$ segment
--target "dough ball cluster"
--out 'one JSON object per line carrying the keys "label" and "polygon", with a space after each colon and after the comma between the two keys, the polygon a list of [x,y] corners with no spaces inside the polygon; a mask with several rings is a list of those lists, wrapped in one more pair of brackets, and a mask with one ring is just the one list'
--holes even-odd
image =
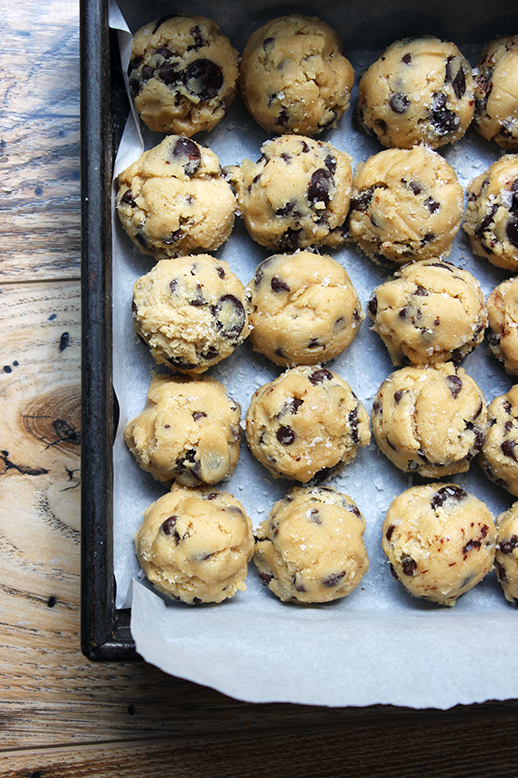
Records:
{"label": "dough ball cluster", "polygon": [[232,354],[248,335],[248,306],[243,285],[225,262],[205,254],[180,258],[161,260],[146,274],[138,279],[133,286],[133,317],[135,330],[149,346],[153,357],[158,364],[165,364],[181,373],[198,374]]}
{"label": "dough ball cluster", "polygon": [[496,532],[492,514],[483,502],[457,485],[448,483],[434,483],[411,488],[396,497],[389,508],[382,527],[382,545],[395,576],[411,594],[447,606],[452,606],[460,596],[474,587],[492,568],[495,554]]}
{"label": "dough ball cluster", "polygon": [[470,64],[454,44],[431,36],[395,41],[377,61],[372,64],[361,78],[359,85],[359,99],[356,117],[361,126],[375,134],[385,147],[409,148],[418,144],[425,144],[434,149],[457,140],[464,135],[474,115],[474,83]]}
{"label": "dough ball cluster", "polygon": [[225,387],[214,378],[206,377],[195,379],[154,375],[150,384],[145,409],[127,424],[125,430],[125,442],[142,469],[151,473],[156,480],[163,482],[174,480],[186,486],[217,483],[232,473],[239,458],[240,430],[240,407],[227,393]]}
{"label": "dough ball cluster", "polygon": [[513,495],[518,497],[518,385],[514,385],[508,392],[493,399],[489,404],[487,409],[488,421],[487,434],[479,456],[479,463],[486,474],[490,479]]}
{"label": "dough ball cluster", "polygon": [[482,50],[477,63],[475,82],[475,93],[476,105],[474,123],[481,136],[496,143],[503,148],[518,148],[518,35],[496,38]]}
{"label": "dough ball cluster", "polygon": [[274,19],[253,32],[244,47],[240,68],[240,88],[246,106],[256,121],[266,130],[274,134],[293,133],[311,136],[334,125],[349,106],[351,90],[354,82],[354,71],[349,61],[341,52],[341,42],[335,31],[325,22],[317,18],[298,14]]}
{"label": "dough ball cluster", "polygon": [[254,545],[251,521],[240,502],[231,495],[208,487],[192,489],[174,485],[170,491],[148,507],[135,538],[136,553],[143,572],[157,590],[170,597],[192,604],[203,602],[220,602],[246,589],[245,580]]}
{"label": "dough ball cluster", "polygon": [[488,325],[487,338],[490,347],[493,353],[504,365],[506,371],[512,375],[518,375],[518,278],[511,278],[502,282],[492,291],[487,300]]}
{"label": "dough ball cluster", "polygon": [[373,435],[380,449],[394,465],[404,472],[417,473],[428,478],[435,478],[468,471],[471,462],[481,449],[485,439],[487,414],[484,397],[474,380],[461,368],[456,367],[450,362],[424,367],[406,367],[392,373],[381,385],[374,399],[372,418]]}
{"label": "dough ball cluster", "polygon": [[170,135],[155,147],[143,153],[137,160],[118,176],[117,209],[120,220],[127,234],[142,252],[161,259],[215,250],[227,240],[233,228],[236,203],[231,187],[222,176],[219,159],[213,151],[184,136]]}
{"label": "dough ball cluster", "polygon": [[350,156],[334,148],[331,144],[306,137],[289,134],[266,141],[261,148],[262,155],[256,163],[245,158],[240,167],[229,168],[230,178],[236,189],[239,209],[247,231],[256,242],[265,247],[284,251],[323,245],[336,247],[345,241],[345,231],[342,227],[349,209],[352,183],[352,174]]}
{"label": "dough ball cluster", "polygon": [[294,364],[314,364],[328,361],[343,352],[355,337],[365,316],[355,290],[345,269],[331,257],[303,251],[293,254],[275,255],[265,260],[257,267],[254,277],[247,286],[251,306],[250,323],[252,328],[250,338],[254,349],[264,354],[274,363],[287,367]]}
{"label": "dough ball cluster", "polygon": [[518,601],[518,505],[516,501],[509,510],[499,515],[496,520],[497,530],[497,541],[495,557],[495,568],[506,599],[510,602]]}
{"label": "dough ball cluster", "polygon": [[447,262],[433,259],[404,266],[392,278],[375,288],[367,306],[368,313],[374,323],[373,328],[383,341],[395,366],[408,364],[419,365],[431,364],[450,360],[457,363],[482,342],[487,321],[485,302],[479,283],[469,272],[458,268]]}
{"label": "dough ball cluster", "polygon": [[383,266],[402,265],[412,261],[449,255],[455,235],[460,228],[464,204],[464,192],[453,169],[437,152],[422,146],[409,149],[388,149],[372,156],[356,169],[348,221],[349,236],[370,259]]}
{"label": "dough ball cluster", "polygon": [[516,273],[518,269],[518,156],[507,154],[492,164],[489,169],[474,179],[468,187],[468,198],[463,227],[467,234],[474,253],[485,258],[494,265]]}
{"label": "dough ball cluster", "polygon": [[135,33],[128,73],[129,87],[136,109],[147,126],[155,132],[180,134],[189,137],[198,132],[212,129],[224,116],[236,94],[238,74],[238,53],[214,21],[202,16],[184,16],[171,14],[145,25]]}
{"label": "dough ball cluster", "polygon": [[358,586],[369,567],[369,563],[363,537],[365,521],[357,506],[351,498],[330,487],[297,487],[290,490],[287,496],[274,505],[268,517],[257,529],[254,561],[262,581],[280,600],[307,603],[327,602],[347,596]]}
{"label": "dough ball cluster", "polygon": [[252,397],[246,417],[246,436],[250,450],[274,477],[281,477],[307,483],[313,479],[322,480],[336,471],[340,466],[354,460],[359,446],[367,446],[370,441],[369,417],[364,407],[350,387],[342,378],[328,369],[316,366],[299,366],[288,370],[275,380],[260,387]]}

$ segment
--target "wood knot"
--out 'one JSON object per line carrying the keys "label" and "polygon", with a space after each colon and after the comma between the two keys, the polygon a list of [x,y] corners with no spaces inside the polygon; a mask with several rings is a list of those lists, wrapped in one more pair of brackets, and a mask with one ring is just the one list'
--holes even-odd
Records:
{"label": "wood knot", "polygon": [[79,455],[81,438],[81,400],[79,386],[70,386],[57,389],[33,399],[28,406],[22,409],[22,426],[28,434],[45,444],[45,448],[56,447],[65,452]]}

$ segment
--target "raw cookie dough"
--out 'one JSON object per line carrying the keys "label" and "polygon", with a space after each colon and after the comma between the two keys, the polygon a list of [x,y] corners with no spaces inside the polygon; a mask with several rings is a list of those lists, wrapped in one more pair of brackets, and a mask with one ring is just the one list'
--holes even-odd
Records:
{"label": "raw cookie dough", "polygon": [[471,461],[481,449],[485,437],[487,414],[485,400],[475,381],[461,368],[457,368],[450,362],[424,367],[409,367],[393,372],[382,384],[375,397],[372,415],[373,434],[378,446],[391,462],[404,472],[415,472],[429,479],[468,471]]}
{"label": "raw cookie dough", "polygon": [[504,365],[506,371],[512,375],[518,375],[518,278],[511,278],[502,282],[492,291],[487,300],[488,325],[487,336],[489,345],[493,353]]}
{"label": "raw cookie dough", "polygon": [[257,163],[245,159],[241,165],[228,168],[229,176],[236,189],[239,209],[250,236],[261,245],[271,249],[288,250],[320,245],[336,247],[345,241],[345,228],[342,228],[349,209],[352,180],[350,157],[334,148],[331,144],[295,135],[284,135],[265,142],[261,148],[262,153]]}
{"label": "raw cookie dough", "polygon": [[448,262],[431,259],[405,266],[391,278],[376,288],[367,306],[367,310],[374,323],[373,327],[385,344],[395,366],[410,364],[422,365],[451,360],[457,363],[482,342],[487,321],[484,297],[478,281],[467,271],[458,268]]}
{"label": "raw cookie dough", "polygon": [[254,541],[251,521],[240,502],[230,494],[207,487],[194,489],[173,485],[172,489],[148,507],[144,514],[143,521],[135,537],[136,553],[143,572],[157,590],[170,597],[191,604],[202,602],[220,602],[246,589],[247,566],[253,555]]}
{"label": "raw cookie dough", "polygon": [[254,561],[262,582],[284,602],[290,600],[305,603],[326,602],[345,597],[358,586],[370,566],[363,538],[365,520],[352,499],[330,487],[296,487],[291,489],[286,497],[275,504],[268,517],[257,529]]}
{"label": "raw cookie dough", "polygon": [[297,14],[273,19],[250,35],[243,51],[240,67],[240,88],[246,106],[256,121],[266,130],[277,135],[289,132],[311,136],[334,125],[349,106],[351,90],[354,83],[354,71],[349,61],[341,52],[341,42],[335,31],[325,22],[317,18]]}
{"label": "raw cookie dough", "polygon": [[133,318],[135,330],[149,346],[153,357],[158,364],[165,364],[181,373],[198,374],[227,357],[241,344],[248,334],[247,302],[243,285],[225,262],[202,254],[182,258],[161,260],[146,274],[137,279],[133,287]]}
{"label": "raw cookie dough", "polygon": [[189,137],[198,132],[211,129],[223,118],[237,91],[238,67],[238,53],[214,21],[202,16],[167,15],[146,25],[135,33],[128,73],[129,87],[136,109],[147,126],[155,132],[181,134]]}
{"label": "raw cookie dough", "polygon": [[186,486],[195,486],[201,483],[215,484],[231,474],[239,458],[240,430],[240,405],[228,396],[224,386],[214,378],[206,377],[195,379],[154,375],[151,380],[145,409],[127,424],[125,430],[125,442],[142,469],[151,473],[156,480],[163,482],[174,480]]}
{"label": "raw cookie dough", "polygon": [[468,198],[463,227],[468,235],[473,252],[485,258],[494,265],[518,273],[518,154],[508,154],[493,163],[486,172],[475,178],[468,187]]}
{"label": "raw cookie dough", "polygon": [[493,566],[495,551],[496,531],[492,514],[483,502],[457,485],[446,483],[433,483],[407,489],[393,501],[386,515],[382,529],[382,545],[394,575],[411,594],[447,606],[453,606],[457,598],[475,586]]}
{"label": "raw cookie dough", "polygon": [[366,255],[380,265],[405,264],[410,261],[445,256],[450,253],[454,238],[460,228],[464,205],[464,192],[453,169],[437,152],[422,146],[411,149],[387,149],[371,157],[355,171],[350,209],[348,219],[349,235]]}
{"label": "raw cookie dough", "polygon": [[299,366],[286,371],[276,379],[260,387],[252,397],[246,418],[246,436],[250,450],[274,477],[283,477],[306,483],[316,477],[317,481],[322,480],[335,472],[339,467],[352,461],[357,453],[358,446],[367,446],[370,441],[369,417],[364,407],[347,383],[338,375],[325,368],[310,366]]}
{"label": "raw cookie dough", "polygon": [[355,290],[345,269],[329,256],[300,251],[292,255],[275,255],[265,260],[258,266],[254,278],[247,286],[251,307],[250,322],[252,329],[250,337],[254,349],[264,354],[273,362],[286,367],[295,364],[314,364],[328,361],[342,352],[354,339],[365,316]]}
{"label": "raw cookie dough", "polygon": [[482,50],[477,64],[475,80],[475,127],[484,138],[495,141],[501,148],[518,148],[518,35],[497,38]]}
{"label": "raw cookie dough", "polygon": [[508,392],[493,399],[488,406],[488,423],[486,439],[480,453],[479,462],[483,470],[490,479],[513,495],[518,497],[518,385],[514,385]]}
{"label": "raw cookie dough", "polygon": [[518,502],[515,502],[509,510],[499,515],[496,520],[497,530],[497,541],[495,559],[495,565],[498,579],[502,586],[506,599],[511,602],[518,601]]}
{"label": "raw cookie dough", "polygon": [[376,134],[381,143],[387,147],[409,148],[422,143],[434,148],[456,141],[464,135],[473,117],[474,111],[474,86],[470,63],[454,44],[431,36],[395,41],[377,61],[372,64],[361,78],[359,84],[359,100],[356,116],[360,125]]}
{"label": "raw cookie dough", "polygon": [[236,201],[231,188],[222,175],[218,157],[214,152],[185,137],[173,135],[165,138],[159,145],[148,151],[118,176],[117,209],[122,225],[131,239],[140,250],[159,259],[215,250],[229,238],[233,227]]}

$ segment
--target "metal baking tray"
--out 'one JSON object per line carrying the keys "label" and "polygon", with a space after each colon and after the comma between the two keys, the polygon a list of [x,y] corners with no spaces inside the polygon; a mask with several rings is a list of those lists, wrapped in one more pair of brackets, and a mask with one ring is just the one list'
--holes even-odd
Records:
{"label": "metal baking tray", "polygon": [[[111,329],[111,220],[110,203],[113,162],[129,108],[120,66],[117,37],[108,25],[109,0],[80,0],[82,228],[82,591],[81,643],[83,654],[93,660],[137,658],[130,630],[130,610],[116,608],[113,556],[113,480],[112,447],[118,416],[117,403],[112,384]],[[252,30],[270,18],[288,13],[300,12],[320,16],[336,27],[342,39],[344,54],[350,49],[380,50],[398,38],[432,34],[457,43],[482,45],[497,35],[517,33],[518,29],[518,11],[515,0],[502,0],[491,5],[485,0],[472,0],[468,7],[460,0],[431,0],[425,7],[410,0],[345,0],[341,2],[324,0],[317,6],[292,2],[280,4],[250,0],[248,14],[253,26],[248,29],[241,27],[230,38],[240,51]],[[237,10],[241,0],[230,0],[216,4],[201,0],[188,11],[214,17],[225,30],[225,23]],[[178,10],[165,0],[150,0],[147,5],[150,20]],[[119,7],[131,26],[138,4],[135,0],[120,0]]]}

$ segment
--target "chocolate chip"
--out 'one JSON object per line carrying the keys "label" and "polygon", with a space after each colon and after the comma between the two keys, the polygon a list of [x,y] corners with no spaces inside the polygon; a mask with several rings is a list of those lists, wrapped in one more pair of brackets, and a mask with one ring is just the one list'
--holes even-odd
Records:
{"label": "chocolate chip", "polygon": [[245,324],[246,318],[244,307],[240,300],[233,295],[229,294],[221,296],[216,305],[212,307],[212,313],[215,319],[216,326],[221,333],[223,337],[231,340],[239,337]]}
{"label": "chocolate chip", "polygon": [[463,385],[461,380],[458,376],[454,375],[450,375],[445,378],[448,384],[451,392],[454,398],[457,399],[458,395],[461,390]]}
{"label": "chocolate chip", "polygon": [[493,204],[488,211],[475,230],[475,235],[480,238],[493,221],[494,216],[498,210],[499,206],[497,204]]}
{"label": "chocolate chip", "polygon": [[340,582],[345,576],[345,570],[340,572],[329,576],[327,578],[322,580],[322,585],[329,588],[337,586]]}
{"label": "chocolate chip", "polygon": [[422,247],[423,246],[435,239],[436,235],[432,232],[427,232],[422,238],[420,243]]}
{"label": "chocolate chip", "polygon": [[337,163],[336,159],[333,155],[329,154],[325,157],[324,163],[325,165],[332,175],[336,172],[336,167]]}
{"label": "chocolate chip", "polygon": [[321,344],[319,340],[315,338],[313,338],[308,342],[306,348],[311,349],[317,348],[321,346]]}
{"label": "chocolate chip", "polygon": [[357,197],[351,200],[351,210],[356,210],[362,212],[368,210],[373,198],[374,192],[374,188],[369,188],[364,190],[360,191]]}
{"label": "chocolate chip", "polygon": [[297,210],[296,211],[297,201],[295,200],[290,200],[285,206],[275,211],[275,215],[283,217],[291,216],[296,219],[300,217],[301,213]]}
{"label": "chocolate chip", "polygon": [[409,98],[405,95],[401,93],[394,93],[389,100],[389,105],[393,112],[398,114],[402,114],[406,112],[410,104]]}
{"label": "chocolate chip", "polygon": [[351,427],[351,436],[354,444],[359,444],[358,423],[358,407],[355,407],[348,415],[348,422]]}
{"label": "chocolate chip", "polygon": [[299,237],[302,231],[301,229],[295,229],[288,227],[281,236],[277,239],[277,245],[279,249],[286,250],[297,249],[299,246]]}
{"label": "chocolate chip", "polygon": [[421,193],[422,189],[421,185],[414,181],[411,181],[408,185],[412,192],[416,196]]}
{"label": "chocolate chip", "polygon": [[462,553],[465,555],[474,549],[479,549],[481,546],[481,542],[477,540],[470,539],[462,549]]}
{"label": "chocolate chip", "polygon": [[127,189],[124,193],[121,198],[120,203],[129,205],[133,208],[136,207],[136,203],[132,194],[132,193],[131,189]]}
{"label": "chocolate chip", "polygon": [[401,390],[397,390],[394,394],[394,400],[396,404],[399,404],[403,395],[403,391]]}
{"label": "chocolate chip", "polygon": [[462,65],[457,73],[453,78],[451,63],[454,57],[448,57],[446,65],[445,76],[445,83],[451,83],[456,97],[460,100],[465,93],[466,89],[466,80]]}
{"label": "chocolate chip", "polygon": [[447,96],[442,93],[436,93],[433,97],[431,114],[430,116],[436,132],[439,136],[443,136],[452,133],[457,129],[460,120],[451,109],[446,108]]}
{"label": "chocolate chip", "polygon": [[459,502],[463,499],[467,497],[467,493],[462,488],[455,485],[447,485],[437,490],[431,500],[431,506],[434,510],[437,508],[442,506],[447,499],[452,499]]}
{"label": "chocolate chip", "polygon": [[415,290],[413,294],[415,295],[413,296],[428,296],[428,292],[423,286],[419,285],[417,285]]}
{"label": "chocolate chip", "polygon": [[500,542],[499,547],[500,551],[505,554],[508,554],[512,553],[514,549],[518,547],[518,536],[514,535],[507,541]]}
{"label": "chocolate chip", "polygon": [[203,37],[202,30],[199,25],[196,25],[192,28],[191,33],[194,41],[194,45],[188,49],[194,49],[202,47],[204,45],[204,41]]}
{"label": "chocolate chip", "polygon": [[402,60],[403,63],[408,65],[411,63],[412,59],[412,57],[410,53],[405,53],[407,54],[403,55]]}
{"label": "chocolate chip", "polygon": [[404,557],[402,560],[402,569],[403,573],[407,576],[413,576],[415,571],[417,568],[417,563],[410,557]]}
{"label": "chocolate chip", "polygon": [[157,71],[158,76],[166,85],[171,86],[180,83],[183,79],[183,75],[181,71],[177,68],[177,65],[166,61]]}
{"label": "chocolate chip", "polygon": [[425,207],[429,210],[432,214],[437,212],[440,208],[440,204],[430,196],[424,202]]}
{"label": "chocolate chip", "polygon": [[283,127],[287,126],[289,121],[289,116],[285,108],[282,108],[277,118],[277,124],[278,124]]}
{"label": "chocolate chip", "polygon": [[312,175],[307,195],[309,203],[313,206],[317,203],[323,202],[327,206],[330,199],[330,189],[334,182],[332,173],[326,168],[318,168]]}
{"label": "chocolate chip", "polygon": [[501,564],[497,562],[495,565],[497,573],[498,580],[501,582],[506,583],[508,579],[504,568]]}
{"label": "chocolate chip", "polygon": [[192,414],[193,420],[196,421],[200,419],[201,418],[206,418],[207,416],[207,414],[205,412],[201,411],[193,411]]}
{"label": "chocolate chip", "polygon": [[140,81],[136,79],[131,79],[128,84],[130,92],[131,95],[134,100],[138,94],[140,90],[140,85],[141,87]]}
{"label": "chocolate chip", "polygon": [[201,164],[201,151],[197,144],[193,141],[185,137],[179,137],[174,146],[172,152],[173,158],[182,158],[187,157],[187,162],[183,165],[186,175],[192,177],[197,171]]}
{"label": "chocolate chip", "polygon": [[279,443],[285,446],[291,445],[295,440],[295,433],[291,427],[284,425],[280,426],[276,433],[276,437]]}
{"label": "chocolate chip", "polygon": [[262,46],[264,51],[265,51],[272,46],[271,45],[274,43],[274,38],[272,37],[267,37],[263,42]]}
{"label": "chocolate chip", "polygon": [[315,371],[307,377],[308,379],[313,386],[322,383],[326,380],[332,380],[332,373],[324,367]]}
{"label": "chocolate chip", "polygon": [[185,234],[184,230],[178,229],[170,234],[169,236],[162,238],[162,242],[166,245],[173,245],[183,238]]}
{"label": "chocolate chip", "polygon": [[158,19],[155,25],[155,27],[152,34],[154,35],[158,30],[160,26],[168,20],[173,18],[177,15],[173,14],[169,14],[163,16]]}
{"label": "chocolate chip", "polygon": [[509,219],[506,226],[506,233],[507,237],[512,245],[518,248],[518,214],[514,213]]}
{"label": "chocolate chip", "polygon": [[261,581],[265,586],[269,584],[273,579],[275,577],[271,574],[268,574],[263,572],[259,572],[259,576]]}
{"label": "chocolate chip", "polygon": [[324,467],[319,470],[310,482],[314,484],[318,484],[332,475],[337,471],[338,465],[331,467]]}
{"label": "chocolate chip", "polygon": [[323,523],[320,517],[319,510],[315,508],[311,508],[309,512],[309,516],[307,516],[308,520],[313,523],[319,524],[320,525]]}
{"label": "chocolate chip", "polygon": [[224,268],[220,266],[217,266],[215,269],[220,279],[224,279],[226,274]]}
{"label": "chocolate chip", "polygon": [[277,277],[273,276],[271,280],[270,284],[272,291],[277,292],[281,292],[283,291],[290,292],[290,288],[288,284]]}
{"label": "chocolate chip", "polygon": [[178,541],[181,538],[175,528],[176,523],[178,516],[176,515],[172,515],[163,522],[161,526],[161,530],[167,535],[175,535]]}
{"label": "chocolate chip", "polygon": [[395,525],[390,525],[387,529],[385,536],[388,542],[390,540],[395,529]]}
{"label": "chocolate chip", "polygon": [[368,301],[367,307],[369,314],[373,317],[375,317],[377,313],[377,299],[376,295],[372,295],[374,296]]}
{"label": "chocolate chip", "polygon": [[501,445],[501,449],[504,455],[516,461],[517,461],[515,452],[514,450],[516,445],[516,441],[512,440],[505,440]]}
{"label": "chocolate chip", "polygon": [[200,307],[206,304],[207,302],[202,292],[202,288],[201,288],[200,284],[196,284],[195,293],[194,299],[190,300],[190,305],[197,307]]}
{"label": "chocolate chip", "polygon": [[214,98],[219,92],[223,84],[223,74],[219,66],[211,60],[205,59],[194,60],[186,69],[184,76],[184,81],[187,88],[192,94],[197,96],[202,102]]}
{"label": "chocolate chip", "polygon": [[302,140],[301,139],[302,152],[305,153],[309,153],[310,149],[306,141]]}

